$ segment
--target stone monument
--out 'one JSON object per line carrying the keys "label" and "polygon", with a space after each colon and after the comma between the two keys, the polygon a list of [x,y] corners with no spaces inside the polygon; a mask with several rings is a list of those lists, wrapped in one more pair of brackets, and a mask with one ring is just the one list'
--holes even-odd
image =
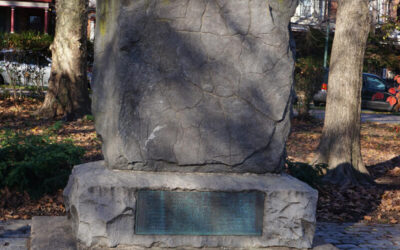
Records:
{"label": "stone monument", "polygon": [[290,128],[291,93],[293,86],[294,59],[290,46],[289,21],[297,5],[296,0],[98,0],[93,93],[93,110],[97,132],[102,138],[105,161],[86,164],[75,167],[64,193],[74,232],[78,240],[88,247],[98,245],[112,247],[123,245],[142,247],[254,247],[285,246],[301,248],[311,247],[315,226],[316,191],[296,179],[282,173],[285,145]]}

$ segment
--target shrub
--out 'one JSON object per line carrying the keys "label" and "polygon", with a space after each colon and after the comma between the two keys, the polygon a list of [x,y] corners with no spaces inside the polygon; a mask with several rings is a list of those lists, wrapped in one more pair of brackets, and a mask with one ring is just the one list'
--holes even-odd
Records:
{"label": "shrub", "polygon": [[[306,32],[293,32],[293,36],[296,42],[296,49],[295,88],[298,99],[298,105],[297,109],[300,117],[308,118],[309,105],[312,100],[313,95],[321,86],[325,70],[323,68],[323,62],[325,46],[325,32],[321,30],[311,28]],[[330,34],[329,44],[329,48],[331,48],[333,34]]]}
{"label": "shrub", "polygon": [[400,71],[399,59],[400,59],[399,55],[400,51],[397,44],[392,42],[388,40],[382,40],[382,35],[380,32],[376,34],[370,34],[368,40],[367,46],[365,51],[364,66],[364,72],[374,73],[380,75],[382,71],[382,68],[387,68],[393,71],[398,72]]}
{"label": "shrub", "polygon": [[92,115],[85,115],[84,119],[88,121],[94,121],[94,116]]}
{"label": "shrub", "polygon": [[[400,72],[399,58],[400,50],[397,40],[390,36],[395,30],[399,30],[399,20],[392,20],[388,18],[387,22],[374,32],[370,32],[365,51],[363,72],[373,73],[379,75],[382,73],[382,68],[387,68],[395,72]],[[319,61],[318,65],[322,66],[323,62],[325,46],[325,40],[326,34],[324,29],[319,30],[319,29],[310,28],[308,32],[293,32],[293,36],[296,42],[296,56],[297,60],[303,58],[312,57],[315,61]],[[330,62],[329,57],[334,36],[334,32],[331,32],[329,37],[328,54],[328,68]]]}
{"label": "shrub", "polygon": [[320,61],[310,56],[311,57],[298,58],[296,62],[295,77],[296,82],[295,89],[299,99],[299,111],[300,115],[306,115],[308,114],[310,102],[312,101],[313,95],[320,88],[323,81],[323,77],[325,73],[325,71],[321,65]]}
{"label": "shrub", "polygon": [[11,49],[29,51],[48,51],[51,44],[53,40],[53,37],[47,34],[41,34],[36,32],[30,31],[26,31],[28,32],[16,33],[12,34],[8,33],[0,33],[0,49]]}
{"label": "shrub", "polygon": [[20,191],[27,191],[33,198],[37,198],[46,193],[53,193],[59,189],[65,187],[73,165],[80,164],[80,158],[83,156],[84,150],[67,141],[57,142],[48,135],[28,135],[7,131],[0,135],[0,187],[5,187],[14,188]]}
{"label": "shrub", "polygon": [[323,164],[321,164],[314,166],[314,167],[306,163],[298,162],[292,162],[288,160],[286,160],[286,169],[287,173],[300,180],[306,183],[312,187],[318,189],[322,184],[322,180],[323,176],[327,170],[327,165]]}
{"label": "shrub", "polygon": [[[323,63],[323,59],[324,55],[326,39],[326,31],[312,28],[305,32],[293,32],[293,37],[296,43],[296,58],[310,57],[311,56],[315,58],[319,58],[320,62]],[[330,50],[332,46],[333,37],[334,33],[330,33],[329,40],[329,51],[328,55],[330,54]],[[328,62],[329,64],[329,59]]]}

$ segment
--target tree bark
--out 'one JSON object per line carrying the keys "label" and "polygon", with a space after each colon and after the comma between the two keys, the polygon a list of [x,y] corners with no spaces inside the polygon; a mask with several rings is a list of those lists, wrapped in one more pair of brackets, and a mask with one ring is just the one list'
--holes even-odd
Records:
{"label": "tree bark", "polygon": [[398,19],[398,12],[399,12],[398,10],[400,2],[400,0],[392,0],[391,2],[390,0],[389,9],[390,7],[389,14],[390,16],[394,21],[397,17]]}
{"label": "tree bark", "polygon": [[56,21],[56,29],[54,41],[50,48],[52,52],[52,64],[51,73],[48,90],[43,104],[39,111],[41,115],[48,117],[63,116],[69,120],[77,118],[90,113],[90,102],[88,90],[87,73],[86,74],[87,66],[87,0],[56,0],[56,10],[57,14]]}
{"label": "tree bark", "polygon": [[368,0],[338,0],[338,7],[336,28],[331,55],[327,102],[325,116],[325,120],[321,138],[314,164],[324,163],[328,165],[328,171],[325,177],[327,181],[345,186],[352,185],[356,185],[362,182],[370,182],[369,173],[362,161],[360,138],[361,97],[362,81],[362,74],[364,55],[369,29],[369,19]]}
{"label": "tree bark", "polygon": [[370,26],[371,24],[370,30],[371,34],[375,35],[375,31],[377,23],[378,13],[378,4],[377,0],[372,0],[370,3],[371,9],[370,14],[371,12],[371,17]]}

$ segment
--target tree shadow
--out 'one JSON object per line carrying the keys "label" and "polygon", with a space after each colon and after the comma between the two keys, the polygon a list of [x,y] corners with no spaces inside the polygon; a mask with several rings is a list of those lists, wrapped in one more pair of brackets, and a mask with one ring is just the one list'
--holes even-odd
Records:
{"label": "tree shadow", "polygon": [[390,160],[375,164],[367,167],[373,177],[379,186],[385,189],[386,190],[395,189],[399,189],[400,187],[400,170],[399,172],[399,176],[390,176],[390,172],[394,170],[400,166],[400,156],[396,156]]}
{"label": "tree shadow", "polygon": [[[400,187],[400,176],[391,176],[389,172],[399,166],[400,160],[400,155],[387,161],[372,165],[367,167],[371,174],[372,178],[376,182],[365,185],[351,186],[344,189],[339,185],[324,185],[319,188],[318,216],[318,221],[341,222],[359,222],[361,221],[377,223],[389,223],[393,219],[399,220],[399,216],[396,210],[384,210],[389,198],[390,193],[398,191]],[[394,204],[397,202],[393,200]]]}
{"label": "tree shadow", "polygon": [[[399,215],[394,204],[397,202],[396,194],[400,188],[400,185],[396,184],[399,179],[396,166],[400,166],[400,155],[389,160],[378,163],[373,165],[367,166],[372,178],[376,183],[345,187],[344,189],[342,185],[336,185],[323,183],[316,187],[319,192],[319,198],[317,212],[318,222],[335,222],[339,223],[346,222],[359,222],[361,221],[373,223],[390,223],[390,216],[399,220]],[[298,172],[293,173],[288,166],[288,172],[298,178],[304,180],[308,183],[321,183],[310,177],[314,175],[315,169],[312,172],[312,167],[305,163],[295,163],[294,166]],[[317,133],[321,133],[320,128],[321,124],[316,128],[314,123],[307,123],[307,127],[302,123],[299,124],[295,122],[295,131],[300,134],[310,130]],[[383,125],[369,124],[373,129],[368,129],[368,133],[381,135],[382,129],[386,130],[386,127],[382,128]],[[386,204],[393,204],[393,210],[384,211]],[[300,171],[301,167],[295,165],[303,165],[307,169]],[[388,127],[391,131],[393,131],[393,127]],[[393,172],[392,176],[387,172]],[[311,175],[307,170],[311,170]],[[380,130],[373,131],[375,128]]]}

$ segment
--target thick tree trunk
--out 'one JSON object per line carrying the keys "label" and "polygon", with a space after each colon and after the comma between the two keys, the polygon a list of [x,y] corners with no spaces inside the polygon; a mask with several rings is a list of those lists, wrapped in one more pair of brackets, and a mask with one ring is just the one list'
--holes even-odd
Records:
{"label": "thick tree trunk", "polygon": [[370,180],[368,171],[363,163],[360,144],[360,125],[361,103],[362,73],[364,54],[369,28],[369,21],[368,0],[339,0],[335,35],[331,55],[327,102],[324,125],[321,140],[317,152],[317,156],[314,163],[328,163],[329,169],[325,179],[333,183],[344,185],[351,185]]}
{"label": "thick tree trunk", "polygon": [[86,43],[87,35],[87,0],[56,0],[56,7],[57,14],[56,23],[56,30],[54,42],[51,46],[52,54],[52,64],[51,75],[49,81],[49,88],[42,106],[40,110],[40,114],[48,117],[63,116],[70,120],[84,115],[90,113],[90,102],[88,90],[86,70],[87,70],[87,47]]}

